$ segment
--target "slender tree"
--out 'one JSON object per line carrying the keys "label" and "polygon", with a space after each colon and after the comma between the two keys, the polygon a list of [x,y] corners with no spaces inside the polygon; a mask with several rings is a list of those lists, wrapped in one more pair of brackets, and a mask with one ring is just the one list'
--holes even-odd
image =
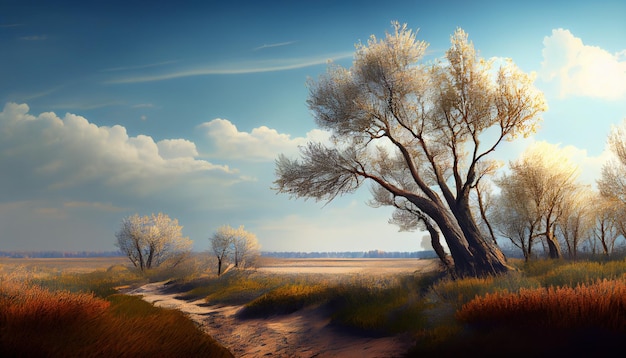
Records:
{"label": "slender tree", "polygon": [[522,72],[508,59],[494,70],[494,62],[480,58],[463,30],[459,29],[451,36],[451,45],[442,61],[430,64],[420,62],[428,45],[415,39],[415,34],[404,25],[393,23],[394,31],[381,40],[372,36],[365,46],[358,43],[353,64],[349,70],[333,64],[317,81],[311,80],[308,104],[318,125],[332,133],[330,147],[319,143],[309,143],[301,149],[301,160],[293,160],[281,155],[276,162],[276,191],[294,196],[330,201],[337,196],[353,192],[366,180],[387,190],[395,198],[407,200],[432,221],[447,242],[458,276],[481,276],[503,273],[509,269],[502,251],[480,231],[471,209],[470,194],[483,172],[481,163],[504,141],[534,132],[540,113],[546,109],[543,94],[534,88],[532,77]]}
{"label": "slender tree", "polygon": [[592,229],[592,237],[596,242],[600,244],[603,254],[607,256],[611,254],[613,250],[618,237],[623,234],[622,230],[623,226],[620,224],[622,223],[621,204],[611,198],[600,196],[599,200],[593,202],[592,207],[594,218]]}
{"label": "slender tree", "polygon": [[558,228],[556,232],[566,246],[569,258],[576,260],[580,244],[591,238],[593,230],[594,221],[598,216],[597,199],[599,195],[591,190],[589,186],[584,186],[580,185],[577,190],[567,194],[566,201],[562,207],[561,215],[556,224]]}
{"label": "slender tree", "polygon": [[260,245],[259,244],[256,235],[245,230],[243,225],[234,230],[232,255],[235,267],[240,268],[245,268],[254,262],[255,258],[259,256]]}
{"label": "slender tree", "polygon": [[233,247],[233,239],[232,228],[229,226],[221,226],[214,234],[210,239],[211,243],[211,249],[213,253],[216,257],[218,261],[218,269],[217,274],[219,277],[222,273],[225,262],[231,254]]}
{"label": "slender tree", "polygon": [[528,148],[519,159],[510,163],[510,173],[503,176],[496,181],[501,190],[501,198],[500,203],[506,215],[497,220],[501,226],[501,232],[507,232],[515,234],[519,240],[524,240],[528,244],[521,243],[528,249],[527,258],[531,256],[532,241],[536,237],[542,239],[547,246],[550,258],[560,258],[562,254],[561,247],[555,234],[559,222],[568,205],[572,205],[573,200],[582,188],[576,181],[579,170],[567,157],[563,151],[556,146],[544,142],[540,142]]}

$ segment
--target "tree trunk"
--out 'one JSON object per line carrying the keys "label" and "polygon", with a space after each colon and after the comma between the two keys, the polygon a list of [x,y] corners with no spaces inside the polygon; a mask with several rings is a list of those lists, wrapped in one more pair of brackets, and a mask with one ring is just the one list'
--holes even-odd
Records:
{"label": "tree trunk", "polygon": [[435,252],[444,266],[447,272],[455,276],[454,272],[454,268],[452,263],[449,258],[440,242],[439,233],[435,227],[427,219],[423,219],[424,224],[429,233],[431,237],[431,244]]}
{"label": "tree trunk", "polygon": [[222,257],[221,259],[218,255],[217,259],[218,257],[218,270],[217,275],[220,276],[222,271]]}
{"label": "tree trunk", "polygon": [[142,271],[143,273],[145,269],[144,265],[144,261],[142,251],[141,245],[140,247],[138,238],[133,237],[133,238],[135,245],[135,249],[137,250],[139,265],[141,273]]}
{"label": "tree trunk", "polygon": [[[417,196],[410,195],[405,197],[432,219],[436,223],[445,239],[452,257],[456,274],[460,277],[481,277],[500,274],[506,272],[510,269],[502,252],[496,247],[491,246],[481,235],[473,219],[460,214],[463,210],[456,210],[456,219],[450,215],[443,203],[437,204],[430,200]],[[471,216],[468,206],[467,213]]]}
{"label": "tree trunk", "polygon": [[560,246],[555,235],[551,232],[547,232],[546,235],[546,241],[548,246],[549,254],[549,258],[553,259],[557,259],[561,258],[561,253]]}
{"label": "tree trunk", "polygon": [[468,247],[471,252],[472,265],[474,266],[474,272],[473,276],[479,277],[504,273],[511,269],[506,262],[506,258],[500,249],[489,241],[484,238],[477,226],[471,214],[469,207],[465,208],[462,207],[452,211],[468,243]]}

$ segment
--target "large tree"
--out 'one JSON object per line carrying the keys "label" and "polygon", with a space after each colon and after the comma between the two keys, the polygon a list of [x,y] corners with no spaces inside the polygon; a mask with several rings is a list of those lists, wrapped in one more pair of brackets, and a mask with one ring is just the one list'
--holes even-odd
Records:
{"label": "large tree", "polygon": [[428,45],[424,42],[417,41],[413,32],[404,25],[394,23],[394,31],[380,40],[373,35],[366,45],[358,44],[351,69],[330,65],[326,74],[309,82],[310,94],[307,102],[319,127],[331,132],[331,144],[309,143],[301,149],[301,158],[293,160],[281,154],[276,161],[276,190],[295,196],[329,201],[339,195],[353,192],[367,180],[385,189],[393,199],[406,200],[431,220],[445,239],[454,262],[455,270],[459,276],[482,276],[501,273],[509,269],[502,251],[480,231],[471,209],[470,194],[487,165],[488,156],[504,141],[533,132],[541,114],[546,108],[544,97],[533,85],[532,77],[522,72],[509,60],[504,61],[494,70],[494,62],[480,58],[463,30],[458,28],[451,37],[451,46],[442,60],[434,63],[424,63],[422,59]]}
{"label": "large tree", "polygon": [[132,264],[143,272],[164,265],[171,267],[177,266],[191,252],[192,242],[189,238],[182,236],[182,228],[176,219],[172,219],[167,215],[160,213],[142,217],[137,214],[124,218],[120,229],[115,235],[117,239],[116,245],[130,260]]}

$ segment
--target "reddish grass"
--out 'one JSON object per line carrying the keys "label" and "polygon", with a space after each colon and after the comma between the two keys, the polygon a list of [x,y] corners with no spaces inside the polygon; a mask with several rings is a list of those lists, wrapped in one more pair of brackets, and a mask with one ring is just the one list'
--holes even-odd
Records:
{"label": "reddish grass", "polygon": [[533,327],[578,329],[597,328],[610,331],[626,333],[626,283],[622,280],[603,280],[588,284],[580,284],[575,287],[558,287],[527,289],[522,289],[517,293],[500,292],[487,294],[477,297],[466,304],[457,312],[456,316],[459,321],[473,325],[484,326],[496,326]]}
{"label": "reddish grass", "polygon": [[111,296],[109,301],[84,293],[72,293],[65,291],[51,291],[37,286],[7,281],[0,281],[0,357],[151,357],[233,357],[230,353],[209,336],[203,333],[195,324],[179,311],[157,308],[137,297],[119,295]]}

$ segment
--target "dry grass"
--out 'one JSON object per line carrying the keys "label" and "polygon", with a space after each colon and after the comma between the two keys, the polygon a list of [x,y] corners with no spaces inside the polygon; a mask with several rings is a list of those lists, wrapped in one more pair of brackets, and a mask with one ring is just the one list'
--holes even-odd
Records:
{"label": "dry grass", "polygon": [[554,287],[530,289],[520,289],[518,293],[497,292],[478,297],[466,304],[457,312],[456,317],[462,322],[481,326],[488,325],[503,327],[513,325],[517,328],[524,327],[534,327],[558,329],[568,328],[579,329],[595,328],[612,331],[626,333],[626,282],[619,280],[603,280],[588,284],[580,284],[575,287]]}
{"label": "dry grass", "polygon": [[[267,271],[247,272],[231,271],[221,277],[207,276],[181,280],[169,286],[189,298],[203,297],[210,303],[245,305],[242,317],[263,317],[288,313],[307,307],[319,307],[325,310],[335,324],[367,331],[387,333],[412,332],[417,342],[412,354],[416,356],[450,356],[474,353],[486,356],[501,356],[504,349],[508,356],[547,356],[570,351],[580,353],[585,351],[570,348],[582,342],[595,353],[606,351],[626,335],[626,260],[600,262],[586,261],[540,260],[517,264],[521,271],[484,279],[440,280],[436,273],[390,272],[384,275],[370,272],[331,274],[302,273],[300,267],[292,274]],[[0,265],[0,273],[50,287],[51,292],[35,286],[23,286],[6,279],[0,282],[0,339],[2,343],[0,355],[31,355],[35,349],[45,349],[49,356],[73,355],[157,356],[167,352],[178,356],[182,350],[193,356],[212,344],[181,312],[159,309],[135,297],[108,294],[113,285],[132,281],[132,273],[120,266],[88,273],[65,273],[49,266],[43,268]],[[67,321],[61,329],[44,329],[48,324]],[[19,297],[33,297],[29,304],[15,305]],[[33,316],[32,311],[44,318],[32,325]],[[8,329],[21,324],[28,330]],[[104,300],[94,296],[94,292],[108,299]],[[327,269],[333,262],[324,262]]]}
{"label": "dry grass", "polygon": [[[0,278],[0,357],[172,357],[176,356],[195,357],[233,357],[230,353],[202,331],[180,311],[157,308],[137,297],[107,294],[114,291],[114,284],[133,282],[138,278],[125,269],[114,266],[107,270],[99,270],[88,273],[60,272],[47,268],[2,265],[1,269],[3,274]],[[95,291],[108,298],[97,297]]]}

